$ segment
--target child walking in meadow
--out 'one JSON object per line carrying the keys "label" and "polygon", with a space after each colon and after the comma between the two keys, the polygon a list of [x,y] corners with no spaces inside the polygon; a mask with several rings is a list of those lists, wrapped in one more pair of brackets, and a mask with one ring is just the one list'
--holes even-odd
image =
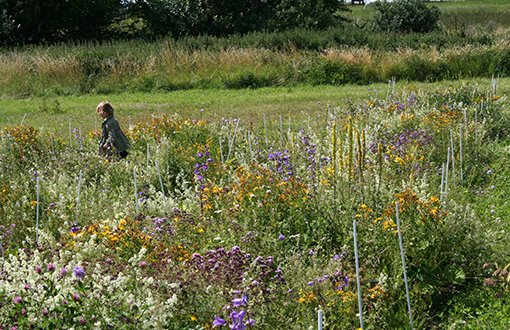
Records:
{"label": "child walking in meadow", "polygon": [[114,155],[123,159],[128,155],[127,149],[131,147],[128,139],[121,129],[119,124],[114,115],[114,110],[111,104],[107,101],[103,101],[98,105],[96,110],[99,115],[103,118],[102,129],[99,142],[99,154],[110,156]]}

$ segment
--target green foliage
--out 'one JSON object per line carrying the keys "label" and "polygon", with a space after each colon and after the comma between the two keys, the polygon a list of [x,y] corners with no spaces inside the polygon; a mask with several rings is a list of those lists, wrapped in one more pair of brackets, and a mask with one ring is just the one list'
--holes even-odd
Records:
{"label": "green foliage", "polygon": [[397,33],[403,33],[416,32],[425,33],[433,30],[437,28],[437,23],[440,16],[440,9],[435,5],[429,6],[426,0],[397,0],[393,2],[379,2],[377,5],[377,12],[375,16],[374,25],[376,29],[383,31]]}
{"label": "green foliage", "polygon": [[120,0],[101,0],[97,1],[85,0],[66,1],[62,0],[49,1],[31,0],[23,0],[19,1],[6,1],[0,2],[0,13],[12,22],[11,26],[12,34],[10,44],[32,44],[62,42],[73,40],[96,40],[110,38],[114,36],[112,32],[108,30],[109,26],[121,17],[121,10],[122,6]]}

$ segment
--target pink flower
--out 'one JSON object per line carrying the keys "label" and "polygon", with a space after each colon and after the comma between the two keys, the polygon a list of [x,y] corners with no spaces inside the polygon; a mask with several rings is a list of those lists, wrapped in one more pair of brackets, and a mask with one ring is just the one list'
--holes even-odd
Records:
{"label": "pink flower", "polygon": [[143,260],[140,264],[140,268],[145,268],[147,265],[148,264],[144,261]]}
{"label": "pink flower", "polygon": [[47,270],[48,272],[53,271],[55,270],[55,266],[53,264],[49,264],[47,267]]}
{"label": "pink flower", "polygon": [[42,316],[44,316],[48,315],[48,311],[45,307],[42,312]]}
{"label": "pink flower", "polygon": [[22,302],[23,298],[22,300],[22,297],[18,297],[20,296],[17,297],[14,299],[14,303],[17,304],[21,302]]}
{"label": "pink flower", "polygon": [[68,273],[68,271],[64,268],[60,270],[60,275],[64,275]]}
{"label": "pink flower", "polygon": [[80,320],[80,324],[84,325],[88,322],[83,318],[81,318]]}
{"label": "pink flower", "polygon": [[42,267],[37,266],[36,268],[35,266],[35,272],[38,274],[40,274],[42,270]]}

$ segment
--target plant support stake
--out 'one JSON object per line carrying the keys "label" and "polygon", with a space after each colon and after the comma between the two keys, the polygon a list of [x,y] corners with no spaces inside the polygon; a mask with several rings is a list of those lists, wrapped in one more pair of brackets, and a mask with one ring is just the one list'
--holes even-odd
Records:
{"label": "plant support stake", "polygon": [[445,169],[445,165],[443,162],[442,166],[441,177],[441,183],[440,198],[440,202],[442,202],[443,201],[444,187]]}
{"label": "plant support stake", "polygon": [[38,241],[38,236],[39,218],[39,194],[40,188],[39,181],[39,177],[38,175],[36,179],[37,181],[37,188],[36,213],[36,244]]}
{"label": "plant support stake", "polygon": [[363,320],[363,316],[362,301],[360,283],[359,265],[358,256],[357,236],[356,227],[356,220],[354,220],[353,223],[354,246],[355,250],[355,259],[357,283],[358,299],[359,314],[360,320],[360,327],[362,330],[364,329]]}
{"label": "plant support stake", "polygon": [[147,182],[149,182],[149,158],[150,160],[149,152],[150,148],[149,150],[149,143],[147,143],[147,168],[146,170]]}
{"label": "plant support stake", "polygon": [[453,133],[451,129],[450,130],[451,146],[451,150],[452,168],[452,177],[454,186],[456,186],[455,173],[454,153]]}
{"label": "plant support stake", "polygon": [[159,167],[157,159],[155,159],[155,161],[157,168],[159,179],[164,200],[166,210],[166,214],[168,217],[169,211],[168,213],[168,208],[166,198],[164,189],[161,176]]}
{"label": "plant support stake", "polygon": [[448,191],[448,175],[449,163],[450,153],[450,149],[448,146],[447,157],[446,169],[445,178],[445,183],[444,196],[446,202],[446,198]]}
{"label": "plant support stake", "polygon": [[234,142],[236,135],[238,127],[238,126],[240,119],[238,119],[236,125],[233,137],[229,144],[229,150],[227,158],[227,163],[229,162],[231,151],[233,147]]}
{"label": "plant support stake", "polygon": [[265,114],[263,114],[264,122],[264,127],[265,139],[266,145],[268,144],[267,131],[266,119]]}
{"label": "plant support stake", "polygon": [[223,156],[222,147],[221,138],[219,138],[220,153],[221,157],[222,164],[224,165],[224,161]]}
{"label": "plant support stake", "polygon": [[462,148],[462,125],[463,124],[459,123],[459,138],[460,156],[460,160],[459,158],[460,163],[459,165],[460,169],[461,181],[463,181],[463,165]]}
{"label": "plant support stake", "polygon": [[69,136],[70,142],[69,146],[71,149],[72,145],[72,139],[71,124],[71,118],[69,118]]}
{"label": "plant support stake", "polygon": [[134,176],[134,180],[135,196],[136,208],[136,212],[137,216],[139,214],[138,201],[137,185],[136,176],[136,170],[137,166],[135,166],[133,170]]}
{"label": "plant support stake", "polygon": [[79,210],[80,198],[81,184],[82,176],[82,172],[80,169],[79,176],[78,193],[77,199],[76,214],[76,224],[78,224],[78,218]]}
{"label": "plant support stake", "polygon": [[20,126],[22,126],[26,117],[26,113],[25,113],[20,124]]}
{"label": "plant support stake", "polygon": [[250,152],[251,163],[253,163],[253,154],[252,150],[251,135],[249,131],[248,132],[248,138],[249,142]]}
{"label": "plant support stake", "polygon": [[324,311],[320,310],[318,312],[318,330],[322,330],[323,312]]}
{"label": "plant support stake", "polygon": [[413,330],[413,326],[412,311],[411,306],[410,297],[406,272],[405,259],[403,247],[402,237],[400,228],[399,215],[399,210],[398,206],[399,204],[400,203],[396,202],[396,211],[397,227],[399,238],[400,248],[403,267],[404,279],[406,291],[408,308],[410,322],[411,328]]}

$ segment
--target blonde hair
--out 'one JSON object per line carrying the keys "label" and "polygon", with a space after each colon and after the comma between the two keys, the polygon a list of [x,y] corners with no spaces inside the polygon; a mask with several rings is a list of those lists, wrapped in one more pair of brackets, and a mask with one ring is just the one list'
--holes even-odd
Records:
{"label": "blonde hair", "polygon": [[105,114],[112,115],[114,114],[114,110],[111,104],[107,101],[103,101],[97,106],[96,110],[98,114]]}

